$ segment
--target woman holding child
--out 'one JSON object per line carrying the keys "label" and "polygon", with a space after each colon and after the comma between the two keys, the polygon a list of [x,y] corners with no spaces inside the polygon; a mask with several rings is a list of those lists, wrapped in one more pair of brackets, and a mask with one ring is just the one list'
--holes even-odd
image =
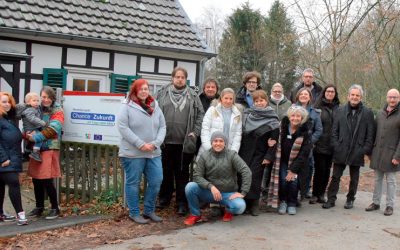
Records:
{"label": "woman holding child", "polygon": [[62,108],[56,101],[56,93],[50,86],[45,86],[40,90],[42,118],[48,125],[39,132],[27,134],[29,140],[36,143],[42,143],[40,155],[42,162],[31,159],[29,160],[28,175],[32,177],[32,181],[34,186],[34,191],[36,202],[36,207],[27,215],[37,217],[42,215],[45,207],[44,206],[45,190],[49,197],[51,205],[51,209],[45,219],[54,219],[58,217],[60,213],[55,186],[52,179],[61,177],[60,162],[60,147],[62,126],[64,122],[64,113]]}

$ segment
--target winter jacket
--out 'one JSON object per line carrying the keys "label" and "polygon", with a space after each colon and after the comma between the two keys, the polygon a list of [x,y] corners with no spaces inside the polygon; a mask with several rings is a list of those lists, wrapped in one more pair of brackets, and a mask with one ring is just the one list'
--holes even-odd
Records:
{"label": "winter jacket", "polygon": [[[224,125],[224,121],[222,113],[222,107],[221,103],[213,102],[212,106],[208,109],[203,119],[201,133],[201,138],[202,144],[199,151],[199,155],[203,152],[211,148],[211,135],[216,131],[223,131]],[[239,151],[242,134],[242,115],[240,111],[237,106],[233,105],[232,108],[232,114],[230,120],[230,125],[229,136],[227,145],[226,145],[228,149],[234,150],[235,152]]]}
{"label": "winter jacket", "polygon": [[[308,111],[309,118],[311,118],[311,124],[309,133],[311,134],[311,141],[313,145],[316,143],[323,133],[323,128],[321,120],[321,111],[320,109],[316,109],[310,105],[309,105],[306,110]],[[296,104],[297,106],[301,106],[300,104]]]}
{"label": "winter jacket", "polygon": [[23,126],[23,131],[27,132],[28,131],[33,131],[41,128],[45,126],[46,122],[42,120],[41,119],[41,112],[40,108],[34,108],[27,104],[18,104],[17,107],[17,116],[21,118],[22,118]]}
{"label": "winter jacket", "polygon": [[208,112],[207,111],[211,104],[213,100],[217,100],[219,98],[219,94],[217,93],[214,98],[211,99],[207,97],[205,93],[201,93],[199,96],[201,102],[204,110],[204,112]]}
{"label": "winter jacket", "polygon": [[279,118],[279,120],[283,120],[281,119],[285,116],[287,116],[287,111],[292,104],[285,96],[283,100],[282,100],[278,103],[276,102],[272,99],[270,99],[270,101],[269,105],[274,109],[277,114]]}
{"label": "winter jacket", "polygon": [[[245,86],[241,86],[236,94],[236,98],[235,103],[241,104],[244,108],[249,108],[249,105],[246,100],[246,96],[247,90]],[[257,90],[262,89],[260,86],[257,86]]]}
{"label": "winter jacket", "polygon": [[205,189],[210,189],[213,185],[221,192],[238,192],[238,185],[237,180],[239,173],[242,181],[241,186],[241,194],[245,196],[250,188],[252,175],[249,168],[236,152],[225,148],[222,152],[216,152],[212,149],[208,150],[201,154],[194,169],[193,180],[195,182],[201,187]]}
{"label": "winter jacket", "polygon": [[392,172],[400,170],[400,165],[395,166],[391,163],[392,159],[400,160],[400,103],[397,107],[388,114],[386,111],[386,106],[377,113],[376,119],[377,127],[375,141],[373,148],[371,159],[370,168],[379,170],[385,172]]}
{"label": "winter jacket", "polygon": [[315,145],[314,152],[317,153],[327,155],[332,155],[333,153],[333,149],[331,145],[331,138],[332,132],[333,120],[336,115],[337,110],[340,104],[336,103],[329,103],[324,99],[323,98],[321,105],[315,108],[317,108],[321,110],[321,119],[323,130],[323,132],[321,136]]}
{"label": "winter jacket", "polygon": [[[313,105],[320,95],[323,89],[320,85],[315,82],[312,82],[313,86],[314,86],[311,91],[312,95],[311,104]],[[300,89],[304,87],[304,83],[302,81],[297,87],[293,88],[290,95],[290,99],[292,103],[295,103],[296,101],[296,97],[297,93]]]}
{"label": "winter jacket", "polygon": [[[189,116],[187,120],[187,127],[186,136],[183,143],[183,153],[195,153],[196,149],[196,144],[197,138],[200,134],[201,130],[201,126],[204,114],[203,107],[198,95],[192,88],[188,88],[189,96],[188,100],[189,104]],[[162,87],[157,93],[157,98],[158,104],[164,114],[166,99],[169,98],[168,90],[170,85],[169,84]],[[196,136],[189,136],[190,133],[194,133]],[[168,125],[167,128],[168,131]]]}
{"label": "winter jacket", "polygon": [[18,127],[6,116],[0,116],[0,164],[10,159],[10,165],[4,167],[0,167],[0,173],[11,172],[22,172],[22,162],[21,147],[22,135]]}
{"label": "winter jacket", "polygon": [[348,103],[339,107],[335,116],[334,119],[332,131],[331,144],[334,147],[333,162],[337,164],[341,164],[357,166],[364,166],[364,155],[370,155],[372,151],[375,130],[374,121],[374,117],[372,111],[361,103],[357,112],[357,120],[355,125],[355,129],[352,134],[350,121],[351,111],[350,105]]}
{"label": "winter jacket", "polygon": [[[153,158],[161,155],[161,151],[160,147],[164,140],[166,132],[166,123],[163,114],[156,101],[154,101],[153,113],[151,115],[147,112],[138,104],[129,100],[127,100],[122,106],[118,115],[117,126],[121,135],[121,139],[119,149],[119,157],[136,158]],[[145,152],[139,149],[146,143],[152,143],[157,148],[151,152]]]}

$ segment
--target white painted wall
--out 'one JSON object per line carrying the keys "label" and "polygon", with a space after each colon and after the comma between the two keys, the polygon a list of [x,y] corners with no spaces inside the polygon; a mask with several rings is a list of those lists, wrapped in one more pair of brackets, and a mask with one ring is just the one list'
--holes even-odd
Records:
{"label": "white painted wall", "polygon": [[188,73],[188,80],[190,80],[190,86],[195,86],[196,84],[195,79],[196,81],[196,63],[184,62],[178,61],[177,65],[186,69]]}
{"label": "white painted wall", "polygon": [[159,73],[162,73],[171,74],[172,70],[173,72],[174,65],[174,61],[170,60],[168,60],[160,59],[159,62]]}
{"label": "white painted wall", "polygon": [[67,64],[78,65],[82,65],[82,66],[86,65],[86,50],[70,48],[68,48],[67,51]]}
{"label": "white painted wall", "polygon": [[[19,102],[24,102],[25,94],[24,96],[25,83],[25,79],[20,79],[19,88],[20,93],[19,94],[19,100],[16,100],[17,104]],[[40,93],[38,92],[37,92],[38,94]]]}
{"label": "white painted wall", "polygon": [[12,89],[10,85],[6,82],[4,78],[0,78],[0,91],[12,93]]}
{"label": "white painted wall", "polygon": [[32,79],[31,81],[30,92],[34,92],[39,93],[42,87],[42,80],[34,80]]}
{"label": "white painted wall", "polygon": [[[7,40],[0,40],[0,45],[1,43],[2,47],[7,48],[18,51],[18,52],[22,53],[26,53],[26,43],[24,42],[13,41]],[[26,63],[25,61],[21,61],[20,72],[24,73],[25,71]],[[6,71],[13,71],[12,70],[8,69],[13,67],[4,67]]]}
{"label": "white painted wall", "polygon": [[103,52],[93,51],[92,56],[92,66],[97,67],[109,68],[110,54],[111,53]]}
{"label": "white painted wall", "polygon": [[141,58],[140,67],[140,71],[150,72],[154,72],[155,70],[155,58],[147,57],[142,56]]}
{"label": "white painted wall", "polygon": [[60,47],[45,45],[36,44],[32,44],[32,57],[33,55],[32,62],[32,73],[41,74],[43,73],[43,68],[61,68],[62,48]]}
{"label": "white painted wall", "polygon": [[115,53],[114,64],[114,73],[117,74],[132,75],[136,75],[136,67],[137,57],[133,55],[121,54]]}

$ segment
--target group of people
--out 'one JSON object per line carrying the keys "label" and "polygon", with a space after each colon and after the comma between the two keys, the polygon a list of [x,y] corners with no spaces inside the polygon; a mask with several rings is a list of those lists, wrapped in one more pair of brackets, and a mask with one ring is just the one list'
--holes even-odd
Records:
{"label": "group of people", "polygon": [[[306,197],[310,204],[321,203],[323,208],[328,209],[335,205],[341,177],[347,165],[350,169],[350,184],[344,208],[349,209],[353,207],[358,185],[360,167],[364,166],[364,156],[371,156],[370,167],[376,171],[375,187],[373,202],[365,211],[379,210],[382,191],[382,179],[387,176],[388,189],[385,215],[391,215],[393,211],[395,191],[395,172],[399,170],[400,150],[400,130],[399,91],[395,89],[388,90],[386,106],[377,114],[376,121],[372,111],[362,103],[364,92],[360,85],[352,85],[348,91],[347,102],[341,106],[336,86],[329,84],[322,88],[315,82],[313,69],[303,71],[302,82],[291,91],[290,99],[285,97],[283,87],[280,83],[273,84],[270,96],[261,88],[261,75],[256,72],[247,72],[243,78],[243,86],[236,92],[229,87],[220,91],[216,80],[208,78],[203,85],[203,92],[199,95],[186,84],[187,71],[179,66],[172,71],[172,82],[159,90],[155,98],[150,95],[148,82],[142,78],[133,82],[127,99],[118,116],[118,127],[122,137],[119,154],[126,176],[126,191],[130,219],[142,225],[151,221],[159,222],[163,219],[155,214],[156,208],[163,209],[170,206],[175,191],[175,211],[180,215],[190,214],[183,222],[187,225],[192,225],[202,220],[201,208],[211,205],[211,209],[222,212],[224,221],[231,221],[234,214],[248,213],[255,216],[259,215],[259,203],[261,198],[280,214],[297,214],[297,208]],[[139,203],[140,183],[143,173],[147,181],[144,197],[144,212],[140,214]],[[329,183],[332,164],[334,172]],[[194,168],[192,173],[189,166],[193,163]]]}
{"label": "group of people", "polygon": [[[35,93],[28,93],[25,98],[25,103],[20,104],[16,104],[15,100],[11,94],[6,92],[0,92],[0,206],[0,221],[13,221],[17,220],[17,225],[27,225],[28,221],[27,217],[37,217],[42,216],[45,210],[45,193],[49,196],[51,207],[46,213],[45,219],[54,219],[58,217],[60,213],[56,190],[53,179],[61,177],[60,162],[60,146],[62,126],[64,122],[64,114],[60,105],[56,101],[56,92],[50,87],[46,86],[41,89],[39,99],[39,94]],[[19,177],[19,173],[23,171],[22,160],[21,143],[24,137],[27,142],[27,147],[31,149],[30,159],[28,167],[28,176],[32,177],[36,204],[35,208],[26,215],[22,205]],[[3,206],[6,186],[8,186],[9,197],[16,213],[16,216],[4,213]],[[23,120],[23,131],[21,132],[18,126],[18,119]]]}

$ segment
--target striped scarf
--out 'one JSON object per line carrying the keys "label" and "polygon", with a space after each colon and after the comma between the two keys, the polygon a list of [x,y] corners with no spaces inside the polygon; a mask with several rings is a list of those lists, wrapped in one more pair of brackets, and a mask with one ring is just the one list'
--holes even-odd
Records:
{"label": "striped scarf", "polygon": [[[279,185],[279,172],[280,168],[281,152],[281,136],[280,136],[277,147],[275,163],[274,164],[271,171],[271,180],[269,185],[268,196],[267,205],[273,207],[271,208],[276,208],[278,207],[279,197],[278,193]],[[288,166],[290,166],[297,156],[299,152],[303,142],[303,138],[304,137],[300,136],[295,139],[295,140],[291,149],[290,153]]]}

